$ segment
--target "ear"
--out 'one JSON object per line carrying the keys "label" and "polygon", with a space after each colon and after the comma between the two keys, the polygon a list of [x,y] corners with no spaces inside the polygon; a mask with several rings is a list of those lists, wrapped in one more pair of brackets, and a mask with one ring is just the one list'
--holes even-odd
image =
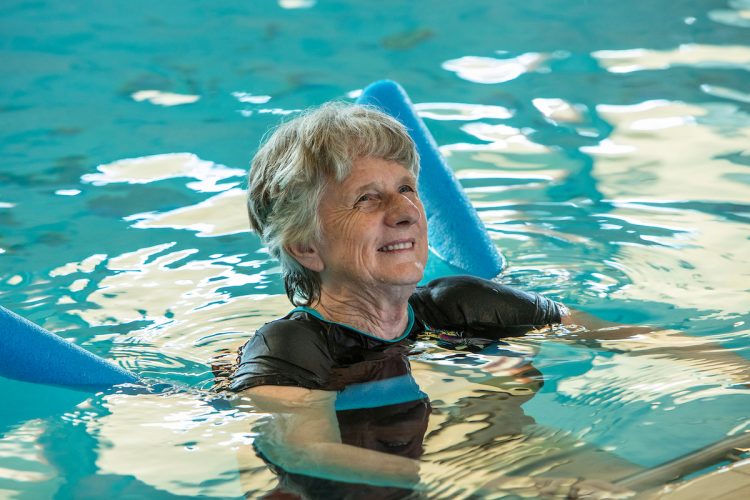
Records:
{"label": "ear", "polygon": [[313,245],[297,243],[285,246],[286,251],[302,266],[316,272],[322,272],[325,266],[316,247]]}

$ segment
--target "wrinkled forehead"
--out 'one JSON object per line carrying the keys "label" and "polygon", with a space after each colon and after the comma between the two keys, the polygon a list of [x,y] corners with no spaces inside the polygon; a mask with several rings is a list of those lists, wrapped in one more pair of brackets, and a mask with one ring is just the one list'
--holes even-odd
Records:
{"label": "wrinkled forehead", "polygon": [[376,191],[396,189],[403,184],[408,184],[416,189],[417,180],[412,172],[406,167],[395,161],[376,158],[364,158],[353,162],[350,172],[340,181],[329,179],[322,193],[321,208],[352,202],[351,198],[361,195],[370,190]]}
{"label": "wrinkled forehead", "polygon": [[415,182],[416,178],[409,168],[394,160],[390,160],[374,157],[363,157],[354,160],[348,173],[337,185],[341,187],[347,187],[359,184],[377,182],[387,185],[405,180]]}

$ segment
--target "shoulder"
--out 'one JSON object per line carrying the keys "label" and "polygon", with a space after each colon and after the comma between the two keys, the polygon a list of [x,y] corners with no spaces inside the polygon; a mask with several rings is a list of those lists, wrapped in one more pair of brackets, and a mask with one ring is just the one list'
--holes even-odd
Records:
{"label": "shoulder", "polygon": [[321,336],[323,328],[320,322],[306,314],[301,315],[293,312],[286,316],[266,323],[256,331],[256,335],[269,339],[283,338],[308,339]]}
{"label": "shoulder", "polygon": [[332,353],[323,326],[305,317],[298,317],[294,315],[270,322],[261,327],[246,343],[240,350],[237,366],[231,378],[231,389],[237,391],[260,385],[272,385],[295,386],[316,389],[323,387],[329,376],[333,363]]}
{"label": "shoulder", "polygon": [[426,304],[443,306],[462,302],[472,302],[475,298],[484,299],[504,291],[503,287],[494,282],[473,276],[460,275],[436,278],[425,285],[417,288],[409,301],[413,304]]}
{"label": "shoulder", "polygon": [[497,282],[473,276],[463,275],[440,277],[431,281],[425,285],[416,289],[409,301],[416,302],[428,300],[443,305],[448,305],[454,303],[462,303],[479,306],[488,301],[494,303],[499,300],[536,302],[541,296],[535,293],[523,291]]}
{"label": "shoulder", "polygon": [[319,322],[297,317],[293,319],[289,316],[264,324],[245,345],[242,350],[242,360],[259,355],[270,355],[281,358],[293,358],[310,355],[310,348],[314,348],[314,352],[325,352],[328,344],[324,327]]}

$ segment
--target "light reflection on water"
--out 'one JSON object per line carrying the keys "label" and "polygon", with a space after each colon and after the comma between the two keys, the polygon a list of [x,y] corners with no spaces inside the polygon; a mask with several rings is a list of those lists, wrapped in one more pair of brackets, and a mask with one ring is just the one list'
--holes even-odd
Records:
{"label": "light reflection on water", "polygon": [[[491,378],[475,367],[507,355],[445,352],[428,341],[413,362],[415,377],[434,405],[425,440],[427,474],[451,472],[478,487],[499,472],[552,468],[586,443],[612,453],[613,459],[653,465],[747,429],[747,315],[750,119],[747,90],[750,50],[737,33],[746,37],[748,2],[736,0],[716,4],[708,13],[686,12],[679,22],[705,31],[642,45],[591,41],[549,33],[549,46],[491,47],[466,33],[473,46],[461,45],[459,24],[441,29],[397,26],[372,49],[346,28],[327,41],[291,32],[281,21],[256,16],[252,22],[235,11],[227,19],[248,24],[271,46],[259,60],[237,63],[242,77],[220,82],[222,60],[189,65],[151,61],[137,72],[92,69],[95,93],[82,84],[56,100],[85,103],[112,93],[110,79],[121,81],[118,97],[97,104],[127,118],[81,119],[83,125],[65,121],[76,112],[21,95],[1,112],[22,114],[18,122],[39,123],[29,109],[44,108],[46,124],[16,131],[5,140],[4,158],[16,166],[0,170],[0,293],[4,305],[153,381],[176,385],[174,390],[144,394],[109,393],[49,404],[50,412],[37,418],[5,413],[12,425],[0,427],[0,493],[20,491],[37,498],[91,491],[107,497],[122,483],[139,497],[260,495],[275,488],[274,476],[248,445],[261,414],[226,409],[207,390],[213,378],[207,363],[218,354],[233,352],[258,326],[288,312],[276,265],[248,232],[242,190],[248,153],[268,125],[306,105],[341,96],[396,67],[441,148],[510,264],[501,281],[543,292],[614,321],[649,324],[664,331],[656,335],[584,341],[578,332],[552,332],[553,340],[530,336],[503,348],[530,360],[544,376],[544,386],[499,401],[520,383],[500,372]],[[39,46],[16,58],[39,63],[28,88],[46,90],[53,71],[65,73],[76,57]],[[337,59],[329,68],[309,69],[310,54],[293,52],[294,43]],[[547,25],[519,14],[518,39]],[[281,7],[316,15],[316,2],[280,2]],[[0,380],[10,404],[28,390]],[[227,161],[225,136],[241,144],[233,161]],[[363,57],[376,69],[372,74],[350,63]],[[715,29],[733,29],[711,41],[705,22]],[[150,23],[171,25],[171,18],[155,12]],[[432,43],[450,35],[450,50]],[[252,138],[237,135],[245,126],[252,129]],[[577,471],[588,470],[579,454]]]}
{"label": "light reflection on water", "polygon": [[745,46],[716,46],[696,44],[684,44],[673,50],[652,50],[644,49],[595,51],[592,55],[599,60],[603,67],[614,73],[626,73],[645,70],[659,70],[677,66],[709,67],[750,69],[750,49]]}
{"label": "light reflection on water", "polygon": [[496,84],[515,79],[527,72],[534,71],[550,57],[546,55],[533,53],[526,53],[515,57],[498,59],[494,58],[466,56],[459,59],[446,61],[442,66],[447,71],[455,72],[458,77],[475,83],[486,84]]}
{"label": "light reflection on water", "polygon": [[[237,453],[250,447],[252,442],[251,425],[259,416],[230,410],[218,410],[192,393],[175,393],[165,397],[161,395],[110,395],[102,401],[104,416],[87,422],[87,431],[97,437],[100,448],[96,464],[104,474],[133,475],[145,483],[182,495],[203,495],[226,497],[237,497],[243,494],[238,483]],[[158,446],[160,453],[143,453],[154,445]],[[257,457],[258,466],[263,463]]]}

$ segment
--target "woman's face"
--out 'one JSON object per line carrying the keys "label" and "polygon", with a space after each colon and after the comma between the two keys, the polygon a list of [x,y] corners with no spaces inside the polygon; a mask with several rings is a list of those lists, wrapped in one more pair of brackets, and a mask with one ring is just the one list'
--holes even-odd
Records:
{"label": "woman's face", "polygon": [[319,208],[322,224],[323,240],[317,249],[324,268],[320,273],[322,286],[335,286],[390,285],[394,286],[415,285],[422,279],[428,251],[425,212],[417,193],[416,180],[411,172],[398,163],[377,158],[368,157],[355,160],[350,175],[340,183],[332,183],[325,189]]}

